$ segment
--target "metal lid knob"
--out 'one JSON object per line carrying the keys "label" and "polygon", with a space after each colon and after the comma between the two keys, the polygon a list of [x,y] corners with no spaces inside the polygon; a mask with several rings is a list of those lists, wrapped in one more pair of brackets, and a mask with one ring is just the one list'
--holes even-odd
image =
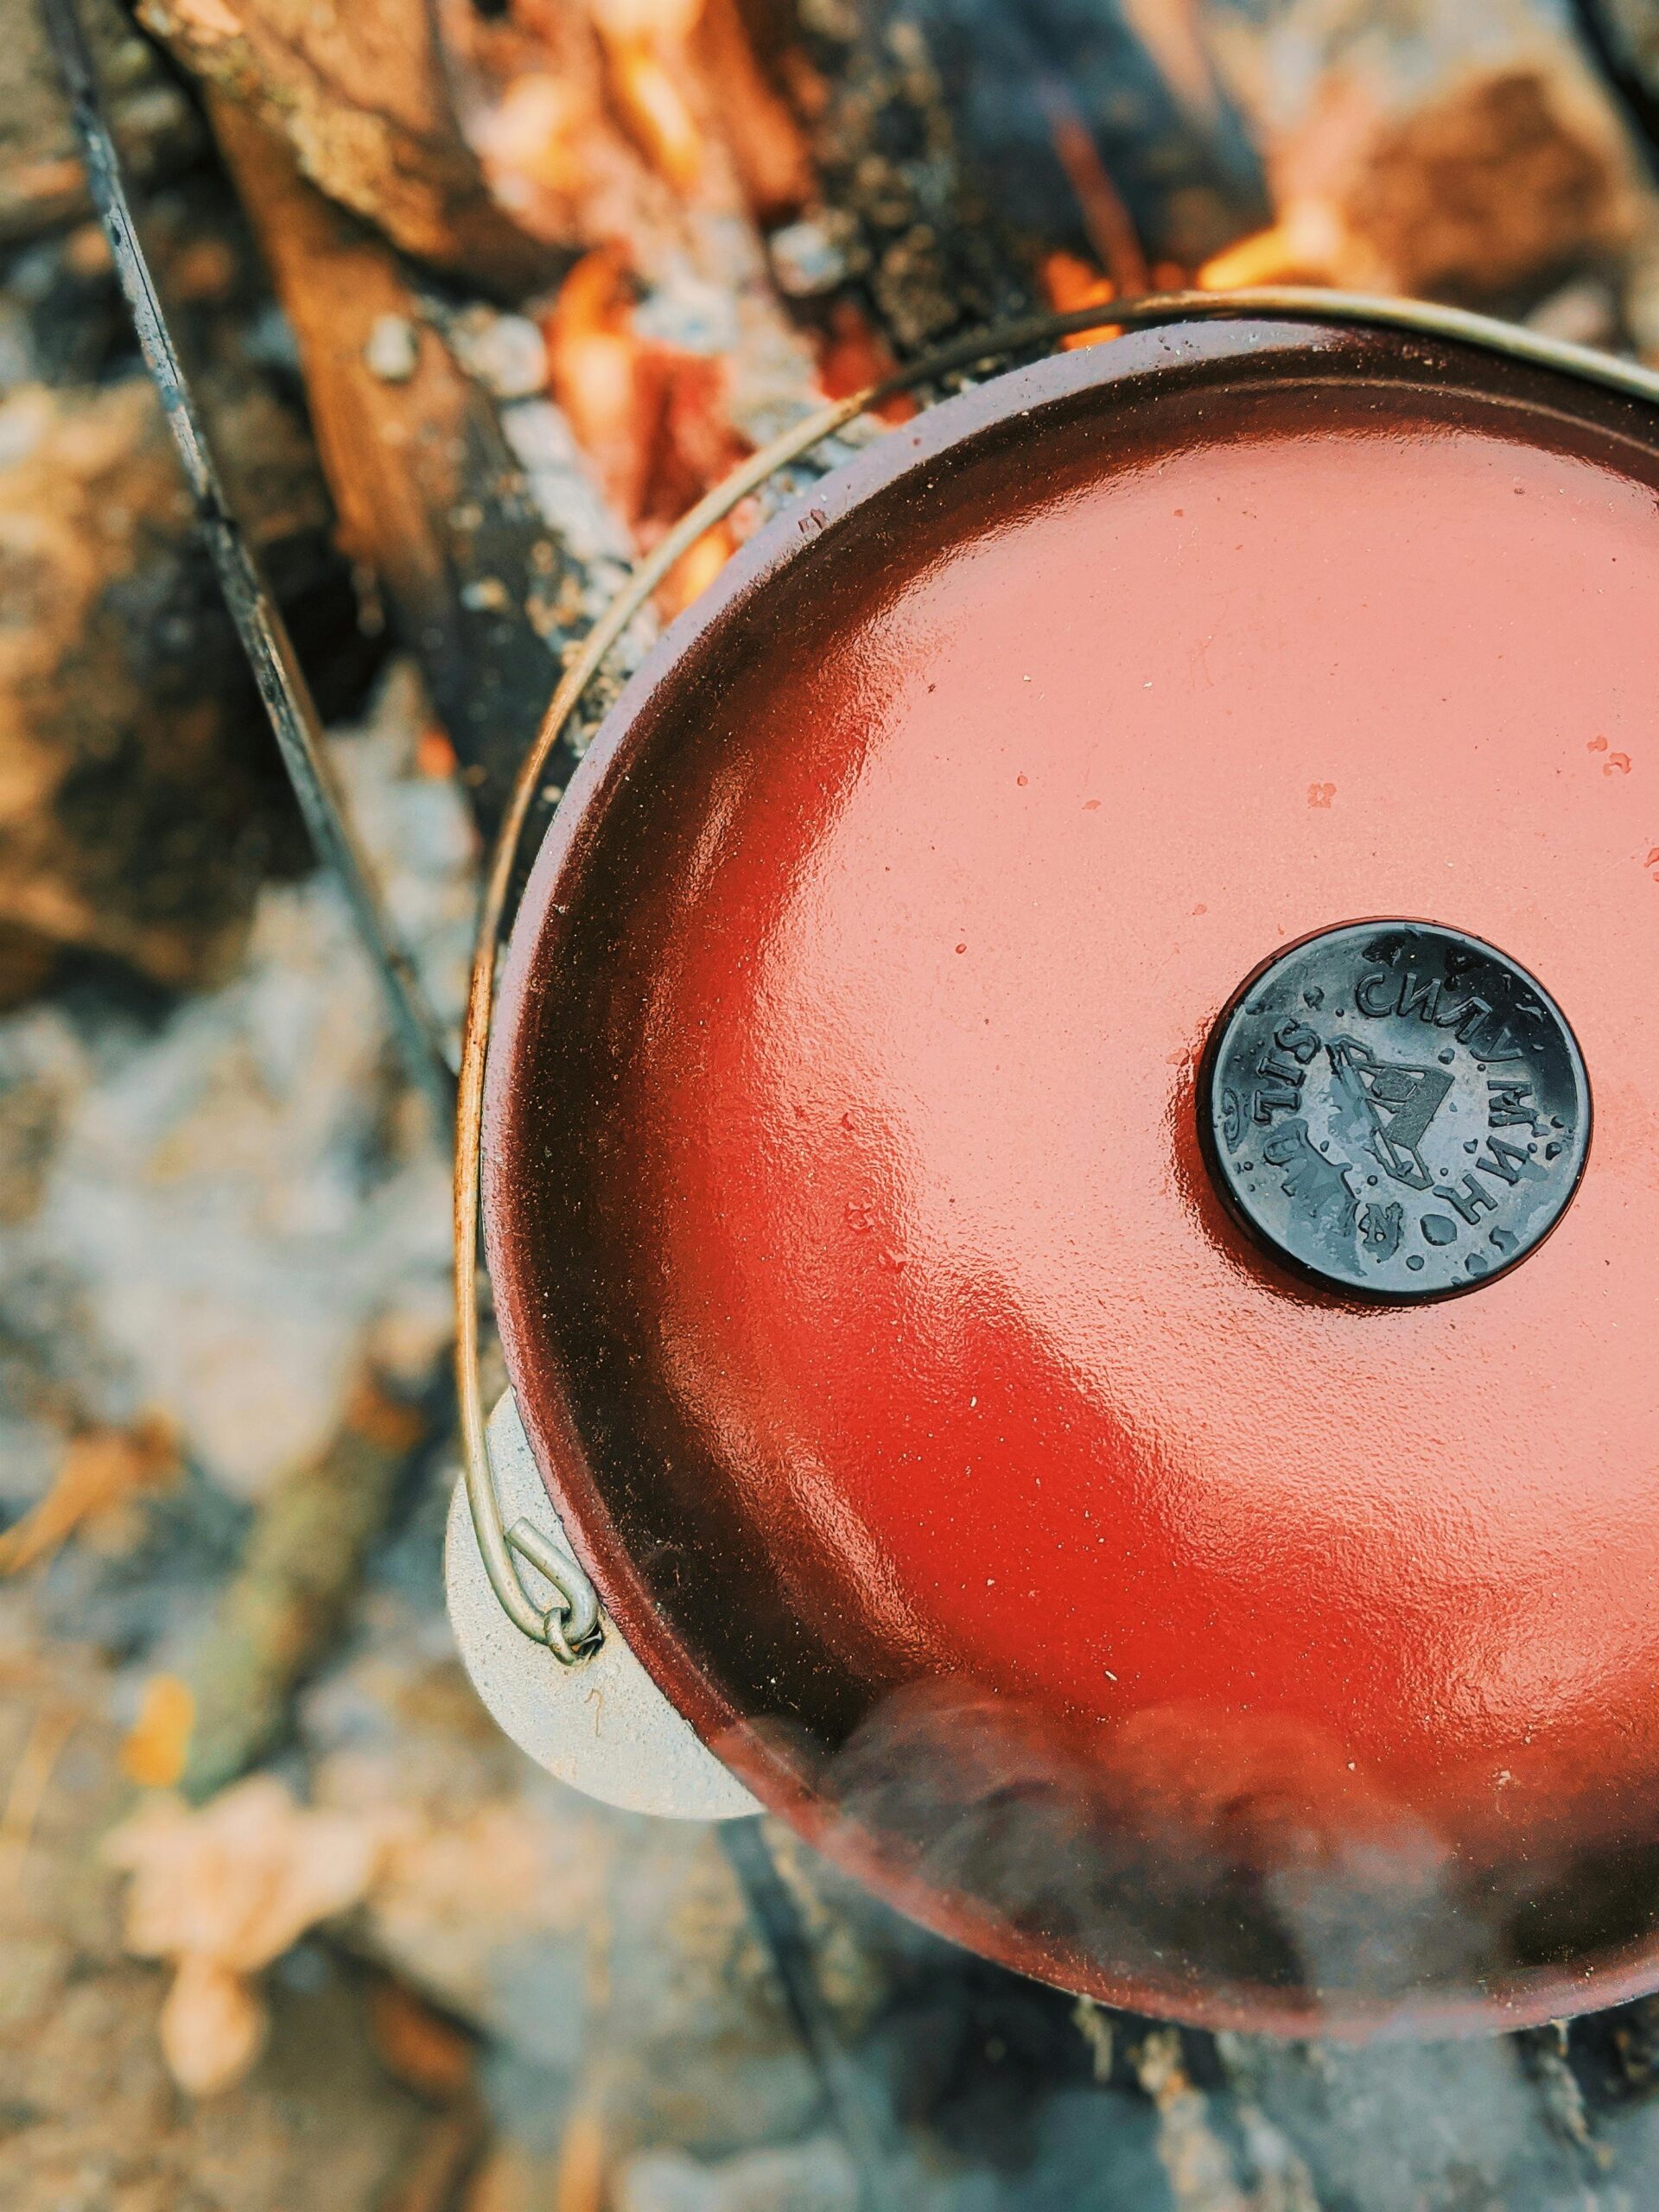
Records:
{"label": "metal lid knob", "polygon": [[1242,984],[1214,1028],[1198,1086],[1201,1141],[1221,1195],[1244,1227],[1273,1257],[1315,1281],[1382,1301],[1431,1300],[1471,1290],[1522,1261],[1550,1233],[1573,1197],[1588,1154],[1592,1103],[1584,1061],[1564,1014],[1532,976],[1497,949],[1458,931],[1413,922],[1374,920],[1318,932],[1277,955]]}

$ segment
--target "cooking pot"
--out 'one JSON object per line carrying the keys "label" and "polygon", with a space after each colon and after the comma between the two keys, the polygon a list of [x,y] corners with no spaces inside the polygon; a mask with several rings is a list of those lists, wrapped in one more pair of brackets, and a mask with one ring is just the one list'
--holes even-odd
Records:
{"label": "cooking pot", "polygon": [[842,466],[759,532],[658,645],[606,719],[537,855],[512,931],[490,1045],[493,944],[478,968],[461,1120],[461,1280],[470,1310],[478,1110],[486,1249],[511,1384],[484,1463],[470,1340],[462,1371],[476,1464],[450,1527],[451,1603],[474,1678],[505,1726],[550,1766],[620,1802],[713,1817],[766,1807],[903,1910],[994,1960],[1100,2000],[1193,2022],[1303,2033],[1522,2025],[1659,1986],[1659,1038],[1652,989],[1659,936],[1659,378],[1436,311],[1287,294],[1263,306],[1154,302],[1116,342],[1048,357],[948,397]]}

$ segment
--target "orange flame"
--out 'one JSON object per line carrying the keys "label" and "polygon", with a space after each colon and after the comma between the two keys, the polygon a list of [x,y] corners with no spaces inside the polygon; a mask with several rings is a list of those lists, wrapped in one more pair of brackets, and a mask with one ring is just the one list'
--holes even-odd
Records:
{"label": "orange flame", "polygon": [[584,257],[567,276],[546,327],[550,385],[578,442],[594,467],[607,498],[642,547],[651,543],[733,466],[746,448],[727,418],[727,370],[721,361],[645,340],[634,330],[628,271],[618,252],[601,248]]}
{"label": "orange flame", "polygon": [[[1084,259],[1063,250],[1047,255],[1042,267],[1042,281],[1051,305],[1057,312],[1066,313],[1109,302],[1117,296],[1113,282]],[[1122,335],[1122,325],[1103,324],[1068,334],[1062,342],[1065,350],[1075,350],[1111,340]]]}
{"label": "orange flame", "polygon": [[[894,357],[855,302],[842,299],[832,308],[830,330],[822,342],[817,379],[826,398],[848,398],[890,375],[896,366]],[[914,417],[918,405],[909,393],[889,394],[874,410],[879,418],[894,426]]]}
{"label": "orange flame", "polygon": [[1199,270],[1197,281],[1201,288],[1216,291],[1294,281],[1328,284],[1342,264],[1345,234],[1340,212],[1327,200],[1308,197],[1288,201],[1275,224],[1223,250]]}
{"label": "orange flame", "polygon": [[507,207],[521,212],[537,191],[563,200],[578,194],[585,180],[584,150],[593,122],[593,102],[582,92],[546,71],[531,70],[516,76],[505,88],[497,105],[480,122],[478,143],[480,157],[493,188]]}
{"label": "orange flame", "polygon": [[654,41],[630,40],[607,42],[607,54],[613,93],[627,129],[658,172],[677,190],[686,190],[696,182],[703,163],[702,136],[682,91]]}
{"label": "orange flame", "polygon": [[703,163],[703,137],[681,83],[690,73],[683,48],[702,14],[702,0],[591,0],[591,12],[605,52],[611,93],[624,124],[657,171],[678,191],[695,185]]}
{"label": "orange flame", "polygon": [[739,542],[729,521],[721,521],[702,534],[671,569],[656,592],[656,603],[664,620],[671,620],[690,606],[712,582]]}

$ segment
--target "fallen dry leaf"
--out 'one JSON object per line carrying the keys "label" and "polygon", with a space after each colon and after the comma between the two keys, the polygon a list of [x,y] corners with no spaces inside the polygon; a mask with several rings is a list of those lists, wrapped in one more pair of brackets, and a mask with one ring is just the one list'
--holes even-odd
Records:
{"label": "fallen dry leaf", "polygon": [[52,1556],[81,1524],[128,1503],[138,1493],[164,1487],[176,1478],[179,1465],[173,1426],[160,1415],[149,1414],[130,1428],[99,1427],[84,1430],[70,1439],[50,1491],[0,1538],[0,1573],[13,1573]]}
{"label": "fallen dry leaf", "polygon": [[167,2060],[181,2086],[203,2093],[238,2080],[257,2056],[264,2030],[263,2002],[249,1980],[315,1925],[349,1909],[365,1896],[392,1837],[392,1817],[302,1809],[273,1777],[257,1776],[233,1786],[197,1811],[173,1797],[153,1797],[106,1840],[106,1857],[132,1875],[126,1899],[124,1943],[134,1955],[171,1960],[178,1972],[162,2021]]}
{"label": "fallen dry leaf", "polygon": [[290,1947],[308,1929],[360,1901],[372,1879],[389,1838],[386,1824],[370,1816],[302,1809],[280,1782],[257,1775],[232,1786],[199,1810],[168,1797],[153,1798],[108,1839],[109,1858],[133,1875],[127,1906],[126,1946],[138,1955],[179,1958],[194,1953],[216,1957],[242,1973],[258,1970]]}
{"label": "fallen dry leaf", "polygon": [[162,1675],[152,1677],[145,1686],[137,1718],[121,1746],[120,1765],[130,1779],[148,1789],[169,1789],[177,1784],[184,1772],[195,1714],[195,1698],[188,1683],[175,1675]]}
{"label": "fallen dry leaf", "polygon": [[390,2073],[419,2094],[435,2101],[444,2101],[458,2094],[470,2084],[474,2072],[475,2048],[472,2037],[399,1982],[387,1979],[375,1984],[370,1998],[369,2019],[375,2048]]}
{"label": "fallen dry leaf", "polygon": [[176,2082],[190,2094],[204,2097],[229,2088],[245,2075],[261,2052],[269,2020],[264,2000],[244,1978],[213,1958],[188,1956],[181,1960],[160,2017],[160,2034],[164,2058]]}

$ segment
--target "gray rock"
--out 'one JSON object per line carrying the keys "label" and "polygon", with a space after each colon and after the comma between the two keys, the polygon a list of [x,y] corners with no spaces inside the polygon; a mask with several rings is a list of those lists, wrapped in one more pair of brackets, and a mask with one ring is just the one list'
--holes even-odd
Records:
{"label": "gray rock", "polygon": [[858,2212],[857,2180],[843,2148],[831,2138],[817,2136],[788,2147],[755,2152],[712,2166],[701,2164],[676,2152],[650,2152],[632,2160],[621,2174],[617,2194],[618,2212]]}
{"label": "gray rock", "polygon": [[865,270],[869,263],[868,251],[855,219],[841,211],[825,210],[771,232],[766,244],[773,273],[781,289],[790,296],[806,298],[829,293]]}

